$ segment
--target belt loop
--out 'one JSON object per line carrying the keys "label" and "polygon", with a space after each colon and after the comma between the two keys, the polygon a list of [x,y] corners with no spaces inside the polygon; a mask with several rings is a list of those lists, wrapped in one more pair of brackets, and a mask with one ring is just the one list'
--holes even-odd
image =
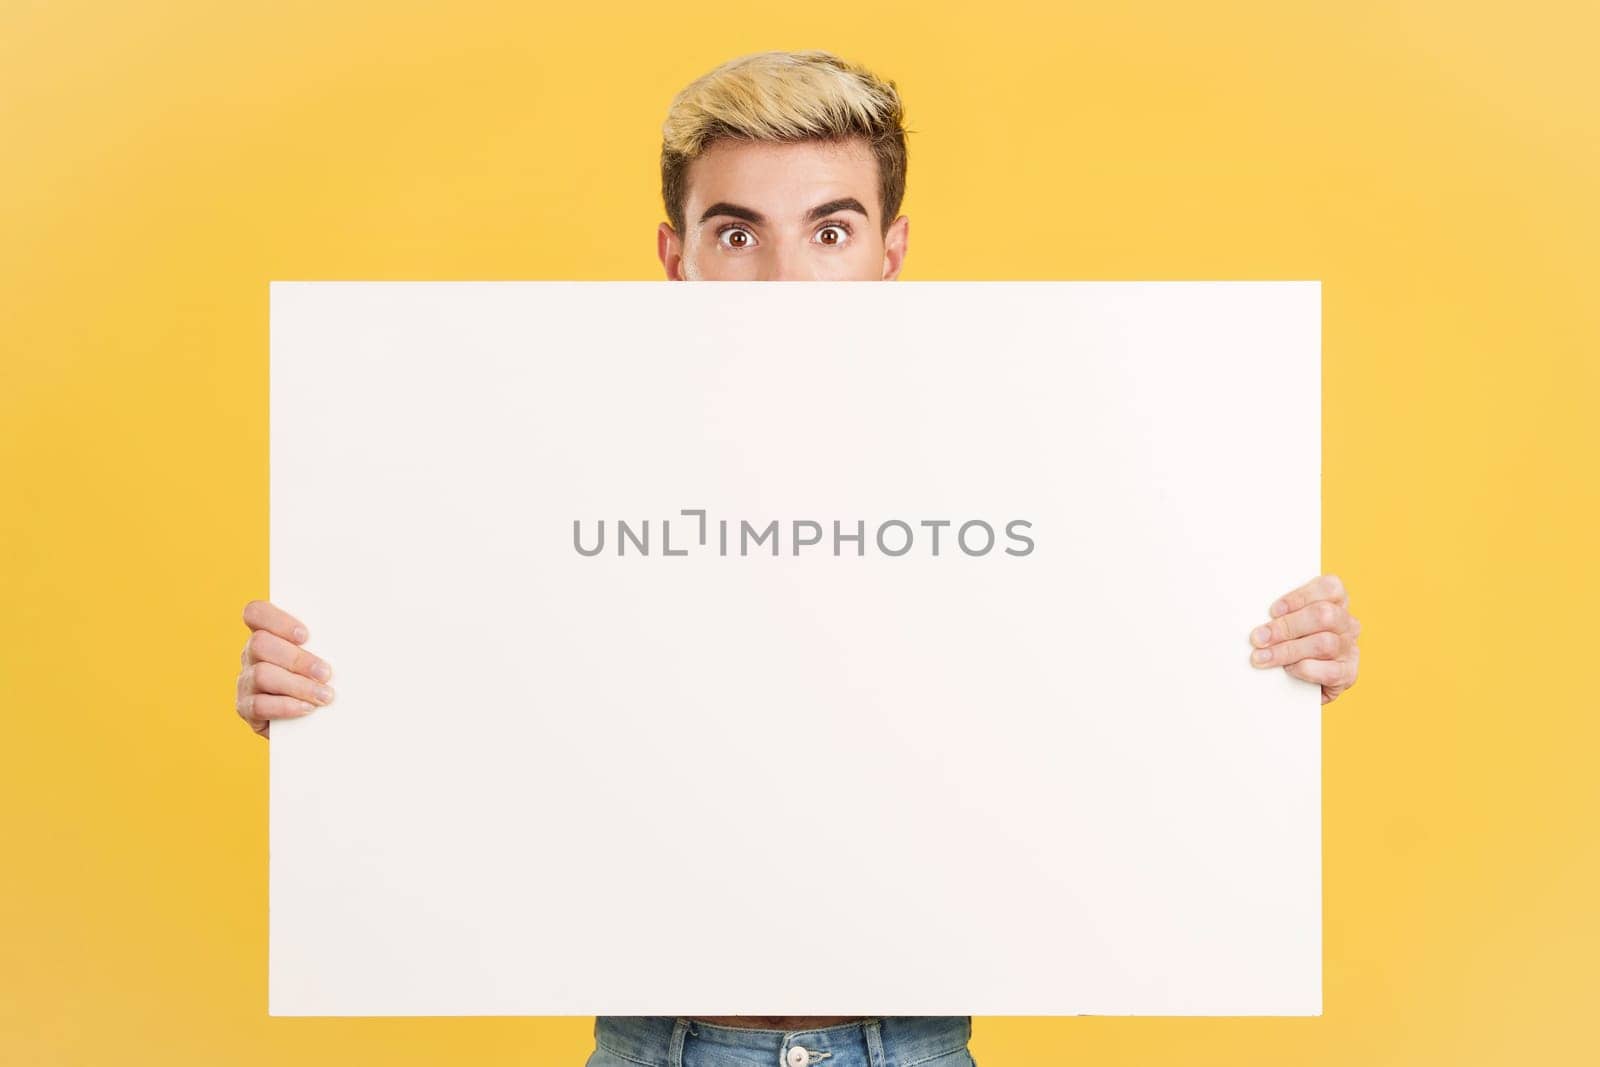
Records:
{"label": "belt loop", "polygon": [[667,1060],[667,1067],[683,1067],[683,1050],[689,1025],[688,1017],[677,1017],[670,1037]]}
{"label": "belt loop", "polygon": [[864,1025],[868,1057],[868,1067],[888,1067],[882,1040],[880,1022],[879,1018],[870,1018]]}

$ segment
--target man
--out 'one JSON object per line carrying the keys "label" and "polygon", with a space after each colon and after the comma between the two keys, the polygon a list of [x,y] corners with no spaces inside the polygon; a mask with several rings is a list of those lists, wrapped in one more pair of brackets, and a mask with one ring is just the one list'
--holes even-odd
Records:
{"label": "man", "polygon": [[[894,280],[907,253],[909,220],[898,212],[904,194],[907,156],[900,98],[893,84],[823,51],[759,53],[732,60],[691,83],[674,100],[663,128],[662,189],[668,220],[658,227],[658,254],[669,280]],[[741,1017],[602,1017],[596,1020],[596,1047],[586,1067],[719,1067],[753,1063],[806,1067],[828,1058],[830,1067],[969,1066],[970,1017]],[[1349,615],[1347,595],[1338,578],[1324,574],[1281,597],[1249,639],[1255,667],[1280,667],[1321,687],[1324,704],[1356,681],[1359,623]],[[252,631],[241,657],[236,711],[264,737],[272,720],[302,716],[332,700],[329,665],[302,647],[308,637],[307,627],[275,605],[257,600],[245,605],[243,618]]]}

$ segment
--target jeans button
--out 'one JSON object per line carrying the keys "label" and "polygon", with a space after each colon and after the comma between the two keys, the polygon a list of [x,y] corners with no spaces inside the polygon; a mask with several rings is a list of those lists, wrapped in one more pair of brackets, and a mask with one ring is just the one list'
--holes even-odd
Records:
{"label": "jeans button", "polygon": [[809,1051],[802,1046],[794,1045],[788,1051],[785,1058],[787,1067],[806,1067],[809,1061]]}

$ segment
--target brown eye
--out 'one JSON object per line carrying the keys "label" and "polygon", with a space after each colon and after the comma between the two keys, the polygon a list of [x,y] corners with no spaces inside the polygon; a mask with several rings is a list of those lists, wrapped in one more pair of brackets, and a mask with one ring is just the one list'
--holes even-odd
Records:
{"label": "brown eye", "polygon": [[[727,227],[719,233],[719,238],[725,247],[737,249],[743,249],[750,246],[752,238],[749,232],[740,227]],[[733,240],[737,237],[737,241]]]}
{"label": "brown eye", "polygon": [[[824,245],[840,245],[846,238],[847,232],[843,226],[831,224],[819,230],[819,237]],[[831,232],[837,235],[831,238],[825,237]]]}

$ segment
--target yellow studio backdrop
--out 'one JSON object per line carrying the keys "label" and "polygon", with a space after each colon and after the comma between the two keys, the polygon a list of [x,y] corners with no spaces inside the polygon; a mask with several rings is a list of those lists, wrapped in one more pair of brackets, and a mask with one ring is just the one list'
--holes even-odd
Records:
{"label": "yellow studio backdrop", "polygon": [[[267,308],[269,279],[654,279],[660,119],[680,86],[728,57],[769,48],[829,48],[895,79],[909,106],[908,279],[1321,279],[1324,297],[1324,570],[1344,577],[1363,628],[1361,682],[1324,711],[1325,1015],[1307,1019],[977,1018],[973,1048],[980,1064],[1496,1064],[1593,1062],[1597,938],[1596,516],[1600,86],[1592,61],[1600,23],[1590,3],[1002,3],[610,4],[237,2],[56,3],[0,0],[0,912],[0,1064],[582,1064],[593,1019],[275,1019],[267,1017],[267,746],[232,711],[246,600],[268,592]],[[1260,447],[1311,412],[1263,412]],[[1141,641],[1184,640],[1153,618]],[[430,620],[417,618],[415,653],[426,654]],[[884,965],[865,944],[852,966]]]}

